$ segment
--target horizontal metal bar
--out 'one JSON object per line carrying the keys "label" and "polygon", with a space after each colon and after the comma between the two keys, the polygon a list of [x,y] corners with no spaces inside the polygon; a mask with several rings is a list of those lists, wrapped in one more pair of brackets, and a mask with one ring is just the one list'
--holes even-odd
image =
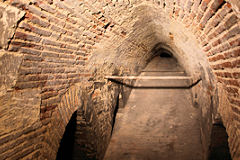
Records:
{"label": "horizontal metal bar", "polygon": [[106,79],[119,80],[169,80],[167,79],[174,80],[181,80],[192,79],[192,77],[188,76],[105,76]]}
{"label": "horizontal metal bar", "polygon": [[[193,81],[193,78],[188,76],[164,76],[164,77],[148,76],[109,76],[104,77],[109,80],[118,84],[124,85],[130,88],[142,88],[147,89],[145,88],[154,89],[190,89],[201,81],[201,78],[195,79]],[[131,84],[124,82],[124,80],[144,80],[142,81],[149,80],[154,81],[155,85],[149,84],[147,84],[141,85],[137,83]],[[179,82],[173,82],[173,80],[181,81],[185,81],[183,83]]]}
{"label": "horizontal metal bar", "polygon": [[183,71],[170,71],[162,70],[158,71],[150,70],[144,70],[141,72],[159,72],[159,73],[163,72],[176,73],[186,73]]}

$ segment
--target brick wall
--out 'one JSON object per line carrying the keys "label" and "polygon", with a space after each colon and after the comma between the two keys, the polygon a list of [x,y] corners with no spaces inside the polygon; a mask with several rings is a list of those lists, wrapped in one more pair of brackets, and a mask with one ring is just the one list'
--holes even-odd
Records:
{"label": "brick wall", "polygon": [[[0,45],[1,73],[0,80],[1,84],[0,99],[1,109],[0,128],[0,159],[40,158],[54,159],[65,127],[72,113],[82,106],[82,90],[85,90],[83,86],[86,81],[102,81],[105,74],[137,74],[144,66],[151,57],[151,48],[162,39],[155,33],[162,29],[154,26],[158,17],[144,12],[142,5],[147,5],[153,7],[169,19],[184,26],[181,32],[189,31],[198,42],[199,52],[205,54],[216,77],[220,95],[219,110],[228,133],[231,152],[233,159],[240,159],[240,129],[239,68],[240,38],[239,9],[236,1],[210,0],[173,0],[146,0],[132,1],[126,0],[118,1],[110,0],[106,1],[96,0],[81,1],[71,0],[5,0],[0,2],[0,20],[1,40]],[[109,122],[102,122],[94,121],[98,134],[102,134],[101,126]],[[177,41],[178,32],[170,34],[169,45]],[[116,95],[103,88],[100,95],[107,92],[111,97],[109,101],[114,101]],[[103,137],[109,138],[109,131]],[[195,56],[193,52],[185,56]],[[170,31],[167,26],[164,31]],[[183,57],[182,64],[187,58]],[[104,116],[97,118],[104,119]],[[181,46],[183,50],[185,46]]]}
{"label": "brick wall", "polygon": [[[184,24],[188,28],[192,31],[201,45],[203,50],[207,56],[208,60],[213,72],[214,72],[218,82],[224,89],[224,93],[223,91],[222,94],[226,94],[226,99],[229,103],[220,104],[220,107],[229,108],[224,110],[229,112],[227,113],[219,113],[222,114],[227,114],[227,116],[222,116],[224,124],[227,128],[227,131],[230,138],[229,139],[230,148],[233,159],[240,159],[240,142],[239,113],[240,101],[239,97],[240,89],[239,91],[240,83],[239,79],[240,51],[240,22],[237,16],[239,13],[235,12],[232,8],[231,3],[223,1],[200,1],[184,1],[184,9],[179,9],[181,5],[175,4],[175,8],[178,8],[180,11],[178,15],[176,11],[174,16],[173,14],[172,18],[176,19]],[[227,120],[231,117],[232,120]],[[166,4],[166,10],[168,7]]]}

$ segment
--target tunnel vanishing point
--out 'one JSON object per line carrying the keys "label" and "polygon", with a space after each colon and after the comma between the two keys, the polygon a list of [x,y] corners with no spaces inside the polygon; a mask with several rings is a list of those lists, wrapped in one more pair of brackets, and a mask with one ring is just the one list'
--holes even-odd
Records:
{"label": "tunnel vanishing point", "polygon": [[0,7],[0,159],[19,160],[17,159],[76,160],[170,160],[240,160],[240,20],[240,0],[235,0],[0,0]]}

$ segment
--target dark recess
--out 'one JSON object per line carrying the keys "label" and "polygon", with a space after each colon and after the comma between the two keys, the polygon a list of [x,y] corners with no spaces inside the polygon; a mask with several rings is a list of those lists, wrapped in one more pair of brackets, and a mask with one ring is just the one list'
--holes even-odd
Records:
{"label": "dark recess", "polygon": [[211,142],[210,148],[209,151],[209,159],[207,160],[232,160],[231,157],[229,150],[228,143],[228,135],[227,135],[225,127],[221,124],[214,124],[212,129]]}
{"label": "dark recess", "polygon": [[60,146],[58,151],[56,160],[72,160],[73,158],[73,154],[74,140],[74,136],[76,129],[76,122],[77,112],[74,112],[67,126],[66,125],[66,129],[62,139],[60,143]]}
{"label": "dark recess", "polygon": [[115,109],[113,115],[112,128],[111,135],[112,135],[115,123],[116,117],[119,107],[119,95],[117,98]]}
{"label": "dark recess", "polygon": [[171,55],[166,52],[164,52],[160,54],[160,57],[165,58],[172,58],[172,55]]}

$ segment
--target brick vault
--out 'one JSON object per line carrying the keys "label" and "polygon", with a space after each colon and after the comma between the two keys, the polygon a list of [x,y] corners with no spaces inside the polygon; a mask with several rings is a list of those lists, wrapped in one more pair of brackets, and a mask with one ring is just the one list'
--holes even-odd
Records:
{"label": "brick vault", "polygon": [[[240,160],[240,45],[240,5],[239,0],[87,0],[0,0],[0,128],[0,159],[55,159],[66,127],[72,115],[76,115],[76,127],[75,140],[78,145],[85,146],[84,151],[89,159],[103,159],[105,153],[110,140],[117,104],[120,107],[125,105],[132,89],[109,80],[109,76],[123,77],[138,76],[152,58],[162,51],[170,52],[193,80],[201,79],[200,83],[190,90],[193,97],[193,103],[197,103],[200,108],[201,115],[199,119],[201,138],[203,149],[203,159],[207,159],[212,127],[214,123],[221,123],[225,126],[228,137],[229,149],[233,160]],[[125,83],[134,84],[134,79],[128,79]]]}

